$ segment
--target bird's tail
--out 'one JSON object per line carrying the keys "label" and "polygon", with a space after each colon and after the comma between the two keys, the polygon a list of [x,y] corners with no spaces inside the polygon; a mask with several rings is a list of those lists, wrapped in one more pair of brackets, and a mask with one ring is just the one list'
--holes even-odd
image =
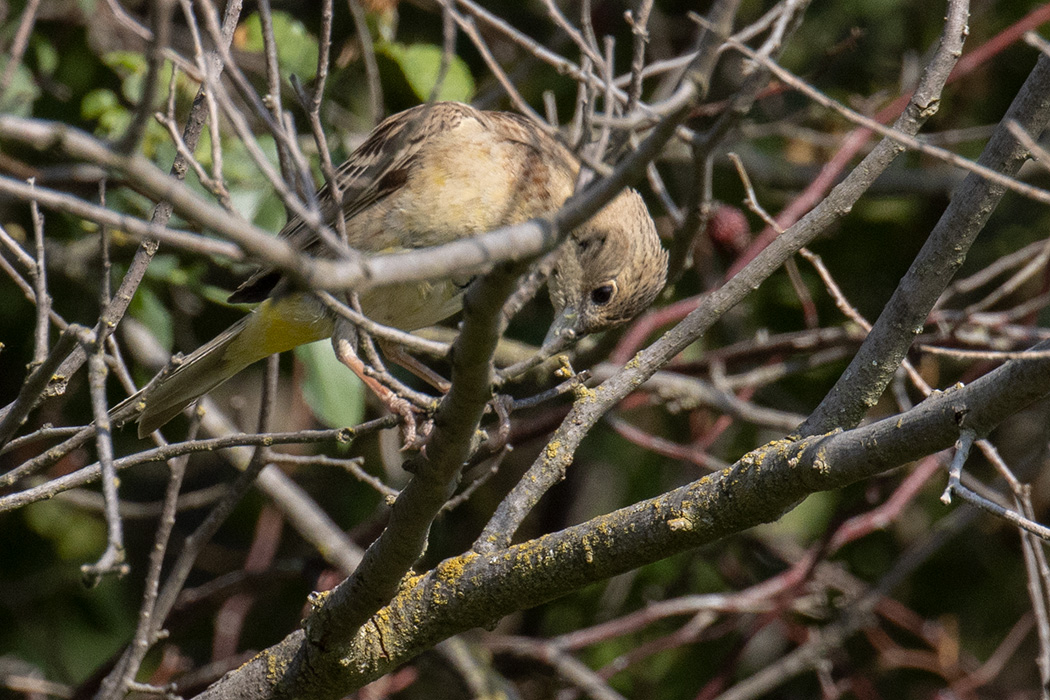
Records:
{"label": "bird's tail", "polygon": [[142,390],[115,408],[113,413],[118,413],[127,404],[137,404],[141,410],[138,420],[138,436],[144,437],[168,422],[199,397],[207,393],[262,356],[232,366],[227,360],[227,352],[231,344],[237,340],[248,325],[251,316],[247,316],[215,338],[189,355],[175,360],[153,381]]}
{"label": "bird's tail", "polygon": [[324,314],[316,312],[317,301],[304,295],[292,295],[281,300],[266,300],[256,310],[192,353],[174,362],[141,391],[116,407],[113,412],[115,417],[123,412],[141,412],[138,421],[138,436],[144,437],[165,424],[193,402],[258,360],[331,335],[332,320]]}

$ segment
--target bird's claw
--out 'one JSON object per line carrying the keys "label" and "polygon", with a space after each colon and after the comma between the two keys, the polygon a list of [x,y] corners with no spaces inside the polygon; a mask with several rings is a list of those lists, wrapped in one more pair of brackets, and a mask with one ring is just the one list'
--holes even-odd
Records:
{"label": "bird's claw", "polygon": [[[433,422],[428,415],[408,400],[397,396],[391,396],[385,403],[390,411],[401,418],[402,451],[415,451],[423,449],[430,434],[433,426]],[[420,416],[425,419],[420,422]]]}

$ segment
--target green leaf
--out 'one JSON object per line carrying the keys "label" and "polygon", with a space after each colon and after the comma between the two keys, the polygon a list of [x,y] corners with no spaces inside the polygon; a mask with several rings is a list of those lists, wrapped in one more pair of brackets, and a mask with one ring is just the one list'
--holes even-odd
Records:
{"label": "green leaf", "polygon": [[328,340],[303,345],[295,349],[296,356],[306,367],[306,377],[302,386],[303,396],[316,417],[327,426],[336,428],[356,425],[362,421],[364,414],[364,385],[336,357]]}
{"label": "green leaf", "polygon": [[835,511],[835,507],[839,500],[838,494],[830,492],[819,492],[810,495],[795,508],[784,514],[778,521],[759,526],[755,530],[786,536],[805,541],[813,541],[819,538],[826,530]]}
{"label": "green leaf", "polygon": [[131,113],[123,107],[118,97],[113,91],[106,89],[96,89],[88,93],[81,102],[81,112],[84,119],[95,120],[98,126],[95,132],[99,135],[112,137],[123,133],[129,124],[132,117]]}
{"label": "green leaf", "polygon": [[102,58],[103,62],[115,72],[121,79],[121,91],[126,99],[131,102],[136,103],[141,101],[144,82],[148,69],[147,61],[143,54],[127,51],[113,51],[105,54]]}
{"label": "green leaf", "polygon": [[[265,229],[278,231],[285,222],[286,214],[283,203],[261,176],[253,158],[240,140],[224,142],[224,170],[227,185],[235,208],[243,216]],[[276,145],[271,135],[265,135],[258,138],[258,143],[270,162],[276,166],[278,162]],[[210,145],[207,152],[204,151],[204,138],[202,138],[202,146],[199,150],[202,163],[211,164]]]}
{"label": "green leaf", "polygon": [[254,224],[266,230],[275,231],[280,230],[286,220],[286,211],[283,203],[280,198],[271,193],[263,193],[257,187],[255,191],[257,197],[251,209],[239,209],[247,216],[250,211]]}
{"label": "green leaf", "polygon": [[[316,73],[319,51],[317,40],[300,21],[283,12],[272,12],[274,39],[277,49],[278,64],[282,78],[287,80],[290,74],[295,74],[304,82],[313,78]],[[254,13],[242,24],[243,38],[238,47],[244,50],[262,52],[264,48],[261,23],[258,13]]]}
{"label": "green leaf", "polygon": [[[415,95],[422,100],[430,99],[440,72],[443,52],[440,46],[429,44],[413,44],[407,45],[394,42],[377,44],[377,51],[397,64]],[[472,76],[467,66],[458,56],[452,55],[439,92],[436,99],[466,102],[473,97],[475,86]]]}
{"label": "green leaf", "polygon": [[101,88],[90,91],[84,98],[81,103],[81,114],[86,119],[100,119],[109,111],[115,108],[119,108],[120,104],[116,94],[110,90]]}
{"label": "green leaf", "polygon": [[53,75],[58,68],[60,58],[59,53],[53,44],[40,35],[34,35],[30,41],[30,45],[36,60],[37,69],[41,74],[49,76]]}
{"label": "green leaf", "polygon": [[[169,350],[174,346],[174,340],[173,321],[170,313],[164,304],[148,285],[141,285],[132,300],[131,309],[133,316],[145,325],[163,347]],[[154,267],[151,263],[151,273]]]}
{"label": "green leaf", "polygon": [[[40,91],[36,84],[31,71],[27,69],[25,65],[18,65],[13,72],[11,80],[5,92],[0,97],[0,113],[10,114],[20,116],[30,116],[32,112],[32,105],[40,95]],[[0,75],[5,71],[8,58],[0,58]]]}
{"label": "green leaf", "polygon": [[[210,302],[220,306],[230,307],[226,300],[231,290],[206,282],[208,265],[202,261],[184,261],[173,255],[157,255],[147,271],[147,278],[152,281],[158,281],[164,286],[178,286],[186,288],[195,294]],[[143,299],[148,304],[160,304],[160,309],[146,308],[141,309],[152,317],[163,321],[170,327],[171,323],[170,315],[158,297]],[[158,311],[164,314],[163,318],[155,315]]]}
{"label": "green leaf", "polygon": [[51,501],[41,501],[27,506],[24,510],[25,522],[29,528],[52,543],[58,556],[65,561],[84,561],[98,556],[105,546],[106,532],[104,523],[93,515],[63,503]]}

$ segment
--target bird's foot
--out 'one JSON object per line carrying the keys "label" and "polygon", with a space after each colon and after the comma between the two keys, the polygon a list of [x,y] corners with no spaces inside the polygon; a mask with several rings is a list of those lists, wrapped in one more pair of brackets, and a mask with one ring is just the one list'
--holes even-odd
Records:
{"label": "bird's foot", "polygon": [[431,412],[404,398],[392,393],[383,398],[384,405],[394,414],[401,418],[402,452],[423,450],[433,428]]}
{"label": "bird's foot", "polygon": [[508,444],[510,436],[510,414],[513,404],[513,397],[503,394],[496,394],[488,403],[486,407],[486,413],[491,412],[497,417],[497,423],[494,429],[486,429],[487,438],[484,449],[494,454],[500,451]]}

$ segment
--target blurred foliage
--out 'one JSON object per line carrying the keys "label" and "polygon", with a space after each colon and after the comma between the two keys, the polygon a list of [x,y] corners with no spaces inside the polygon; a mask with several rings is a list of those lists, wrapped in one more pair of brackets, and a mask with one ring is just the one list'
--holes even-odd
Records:
{"label": "blurred foliage", "polygon": [[[396,42],[383,41],[376,45],[377,54],[386,58],[395,64],[415,97],[422,101],[432,99],[470,102],[474,92],[474,81],[469,69],[463,61],[457,57],[453,56],[446,67],[442,67],[443,50],[440,46],[428,44],[404,44]],[[442,81],[438,87],[439,76]]]}
{"label": "blurred foliage", "polygon": [[[272,17],[273,25],[273,34],[282,81],[287,81],[290,75],[295,75],[304,82],[316,76],[319,51],[317,38],[309,32],[303,24],[284,12],[275,12]],[[263,35],[260,15],[255,13],[248,16],[238,30],[238,35],[235,39],[235,45],[243,51],[259,53],[263,52]]]}
{"label": "blurred foliage", "polygon": [[[155,520],[127,520],[130,576],[83,590],[78,565],[96,558],[105,544],[104,522],[97,511],[59,498],[0,516],[0,657],[29,661],[50,680],[80,684],[125,643],[133,629]],[[784,570],[804,547],[818,545],[830,528],[884,500],[902,478],[898,475],[811,497],[780,521],[694,552],[673,557],[514,616],[505,623],[517,634],[558,635],[676,596],[738,590]],[[111,15],[89,0],[47,3],[0,103],[0,112],[56,120],[106,139],[120,139],[142,97],[147,64],[140,42],[118,45]],[[943,3],[844,0],[812,4],[781,62],[832,96],[870,114],[896,97],[940,33]],[[1029,607],[1016,534],[996,521],[979,520],[919,568],[894,594],[903,606],[957,634],[959,657],[986,659]],[[954,184],[923,158],[905,156],[835,229],[813,246],[860,312],[874,320],[944,208]],[[443,67],[441,16],[423,2],[371,6],[370,18],[387,113],[429,99],[442,72],[439,98],[476,102],[488,108],[510,107],[479,54],[460,33],[449,65]],[[698,478],[700,469],[631,444],[602,423],[582,446],[570,475],[527,521],[522,537],[563,527]],[[739,616],[721,635],[660,651],[610,679],[614,688],[628,697],[661,700],[698,697],[712,677],[727,682],[748,676],[779,653],[778,640],[798,637],[835,604],[824,600],[814,621],[768,621],[759,614]],[[189,352],[238,318],[225,299],[249,268],[161,249],[129,311],[165,349]],[[755,105],[750,126],[785,126],[727,144],[746,158],[767,158],[777,166],[751,171],[760,201],[773,213],[795,196],[836,147],[806,135],[816,132],[839,139],[851,126],[792,93],[774,93]],[[356,424],[368,413],[363,388],[338,365],[325,342],[296,351],[279,423],[283,429]],[[284,529],[270,585],[259,589],[240,648],[253,650],[275,642],[296,626],[306,592],[313,589],[325,564],[290,528]],[[51,285],[57,311],[70,321],[89,322],[97,315],[98,232],[63,214],[46,213]],[[323,115],[337,163],[371,125],[363,55],[344,3],[337,3],[332,63]],[[1015,45],[945,93],[932,132],[980,126],[999,119],[1034,62],[1033,50]],[[425,559],[432,563],[467,547],[504,492],[535,456],[560,407],[527,415],[530,427],[497,474],[466,504],[440,518]],[[680,359],[700,362],[706,351],[756,336],[804,328],[802,306],[786,274],[780,271]],[[935,483],[891,527],[846,546],[833,560],[862,581],[875,582],[947,514]],[[311,90],[318,57],[316,3],[282,2],[274,17],[284,103],[299,124],[302,148],[317,169],[316,149],[288,80],[293,74]],[[383,522],[379,496],[344,473],[312,467],[290,471],[340,525],[367,544]],[[247,149],[224,124],[221,155],[231,203],[244,218],[276,232],[286,215]],[[32,356],[33,308],[6,275],[0,277],[0,405],[15,397]],[[963,275],[1047,234],[1047,209],[1009,194],[968,259]],[[845,672],[872,678],[870,697],[922,698],[941,686],[939,677],[921,670],[881,668],[871,645],[859,637],[851,642]],[[261,506],[258,498],[242,505],[202,557],[191,587],[241,569]],[[508,44],[499,58],[526,99],[539,109],[545,90],[555,97],[562,120],[571,117],[576,83]],[[759,390],[755,402],[803,413],[813,408],[846,365],[844,360],[781,379]],[[0,147],[0,169],[30,168],[48,185],[97,200],[98,183],[79,181],[60,153],[34,153]],[[708,4],[668,0],[655,3],[650,50],[654,59],[677,55],[696,33],[684,13]],[[212,595],[178,612],[177,646],[196,665],[210,661],[214,616],[223,599]],[[550,22],[542,3],[491,3],[484,4],[544,46],[569,53],[570,43]],[[645,406],[625,411],[631,420],[683,442],[721,418],[704,410],[686,417]],[[973,4],[969,48],[980,44],[1030,11],[1029,2],[981,0]],[[666,620],[635,634],[592,645],[582,659],[598,669],[677,630],[680,624]],[[1028,636],[988,697],[1033,697],[1035,642]],[[712,249],[662,303],[696,294],[717,281],[734,259],[730,251]],[[622,20],[625,2],[593,0],[594,31],[615,36],[620,70],[629,66],[630,30]],[[81,372],[66,395],[43,405],[38,420],[73,426],[91,420]],[[234,47],[256,89],[264,92],[259,15],[249,13],[236,34]],[[735,422],[708,447],[712,455],[729,462],[775,435]],[[163,466],[122,473],[121,496],[132,504],[156,502],[166,482]],[[184,491],[196,491],[233,478],[217,454],[193,458]],[[25,246],[33,247],[28,206],[0,199],[0,224]],[[166,169],[176,153],[166,129],[150,119],[140,153]],[[134,192],[133,183],[108,182],[107,205],[146,218],[153,204]],[[398,473],[387,446],[370,436],[350,447],[375,472]],[[809,266],[799,265],[824,325],[840,324],[842,318]],[[555,687],[545,669],[501,659],[500,670],[526,687]],[[718,159],[715,197],[737,207],[744,193],[728,161]],[[690,187],[690,163],[670,156],[657,164],[676,197]],[[258,394],[258,373],[246,372],[218,394],[248,417],[240,396]],[[114,288],[127,268],[135,244],[119,231],[111,231]],[[175,123],[184,118],[198,86],[180,71],[175,81]],[[775,698],[818,697],[818,681],[807,675],[779,688]],[[6,3],[0,46],[9,47],[25,2]],[[542,305],[514,325],[533,341],[549,311]],[[966,366],[946,363],[930,371],[940,387],[967,376]],[[172,67],[167,62],[157,83],[154,107],[166,110]],[[179,517],[174,539],[184,538],[204,513],[194,508]],[[86,449],[57,464],[53,477],[94,460]],[[214,166],[211,135],[205,131],[195,154],[206,169]],[[738,25],[756,20],[771,3],[747,0]],[[726,68],[714,89],[715,96],[732,93],[738,76]],[[258,143],[267,160],[276,165],[275,141],[259,128]],[[667,214],[650,191],[645,194],[662,230],[670,228]],[[397,697],[434,696],[424,679]],[[980,153],[981,138],[951,148],[970,156]],[[1047,515],[1046,479],[1037,488],[1038,515]],[[930,187],[916,193],[905,176],[917,173]],[[118,448],[132,444],[131,430],[117,433]],[[23,457],[17,450],[0,457],[6,467]],[[162,663],[156,651],[148,658],[147,675]],[[176,30],[175,45],[185,51],[186,34]],[[574,19],[579,5],[558,3]],[[745,211],[756,233],[763,223]],[[153,368],[137,367],[140,382]],[[0,76],[11,58],[0,55]],[[186,182],[205,192],[192,173]]]}

